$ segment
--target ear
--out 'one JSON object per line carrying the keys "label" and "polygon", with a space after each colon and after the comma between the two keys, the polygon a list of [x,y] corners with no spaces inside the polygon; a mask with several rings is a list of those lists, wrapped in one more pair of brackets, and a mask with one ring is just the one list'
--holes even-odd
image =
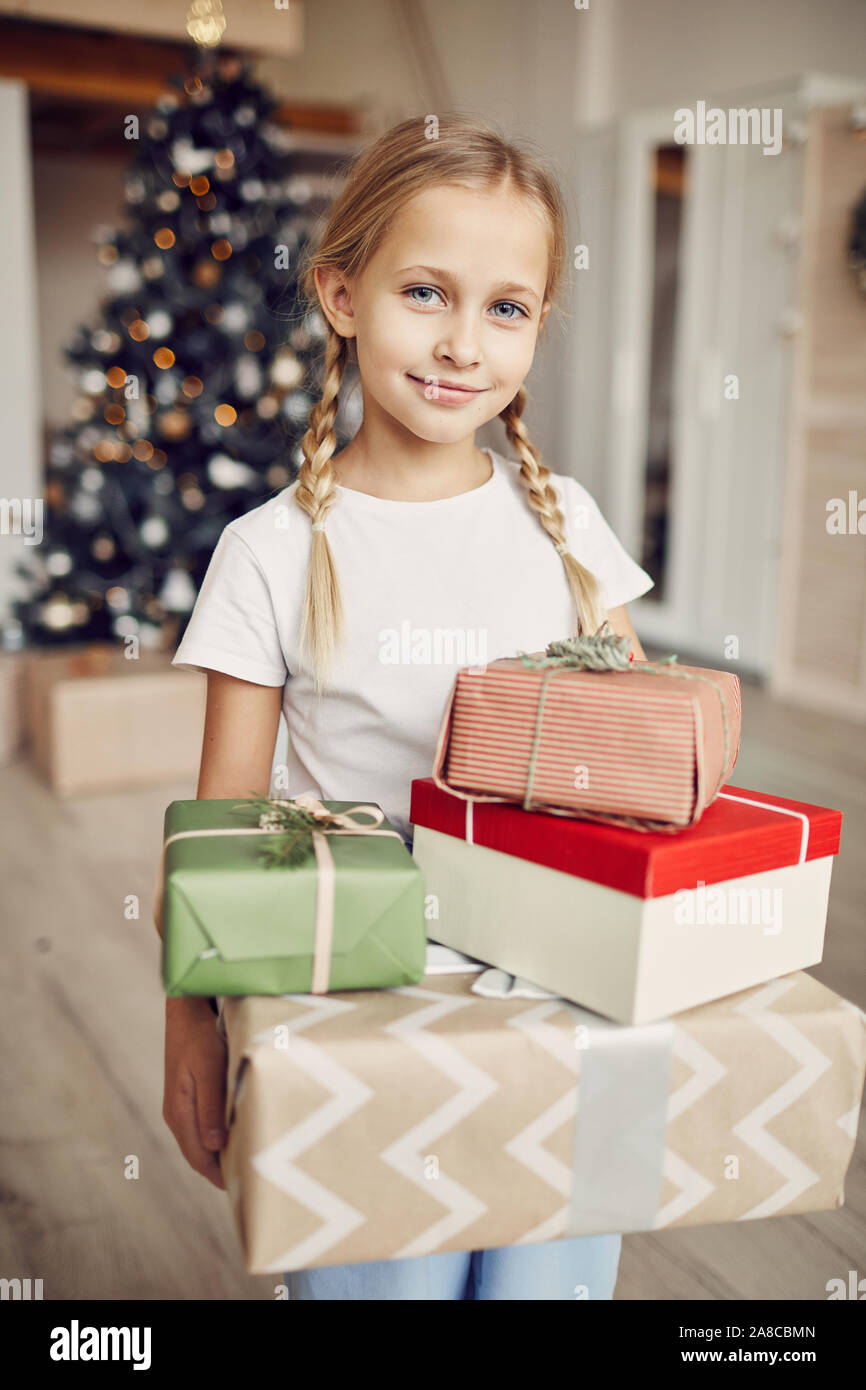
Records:
{"label": "ear", "polygon": [[331,325],[340,336],[348,339],[356,337],[356,324],[351,302],[351,293],[349,283],[341,271],[332,267],[317,267],[314,272],[314,278],[321,308]]}
{"label": "ear", "polygon": [[551,301],[548,300],[544,302],[540,315],[538,329],[539,335],[543,326],[551,305]]}

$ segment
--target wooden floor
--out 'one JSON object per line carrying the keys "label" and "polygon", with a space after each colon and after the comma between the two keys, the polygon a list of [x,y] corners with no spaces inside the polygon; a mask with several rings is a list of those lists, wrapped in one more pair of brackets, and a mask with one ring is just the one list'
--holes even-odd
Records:
{"label": "wooden floor", "polygon": [[[59,802],[22,759],[3,770],[0,785],[2,828],[2,940],[0,944],[0,1047],[4,1058],[0,1108],[0,1276],[42,1278],[45,1299],[258,1299],[271,1297],[276,1278],[245,1275],[226,1197],[188,1169],[161,1117],[163,1004],[158,973],[158,940],[150,919],[150,893],[166,802],[196,794],[189,782]],[[824,1299],[827,1279],[866,1272],[866,1149],[861,1116],[860,1141],[846,1183],[846,1203],[839,1211],[624,1237],[617,1299]],[[825,984],[866,1008],[863,921],[866,893],[866,743],[863,728],[777,704],[756,687],[744,686],[744,736],[734,784],[841,808],[845,812],[841,854],[834,869],[825,957],[813,973]],[[136,893],[142,902],[141,920],[125,920],[124,900]],[[140,1177],[123,1176],[129,1155],[138,1157]]]}

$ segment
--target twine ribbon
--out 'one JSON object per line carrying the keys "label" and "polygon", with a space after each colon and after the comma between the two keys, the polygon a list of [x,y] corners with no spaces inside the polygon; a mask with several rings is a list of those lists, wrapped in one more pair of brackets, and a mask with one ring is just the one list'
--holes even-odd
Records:
{"label": "twine ribbon", "polygon": [[[705,682],[713,687],[719,696],[724,738],[724,756],[717,784],[706,804],[715,799],[724,783],[730,751],[730,735],[725,694],[721,686],[709,676],[677,669],[675,655],[662,658],[656,663],[634,663],[629,637],[616,634],[606,619],[596,634],[571,637],[550,642],[542,656],[518,652],[525,669],[545,671],[535,715],[535,725],[523,808],[575,819],[583,819],[644,832],[676,835],[683,827],[650,818],[606,813],[573,807],[566,808],[532,800],[533,783],[540,745],[544,702],[550,681],[557,673],[577,670],[649,673]],[[497,794],[463,791],[450,785],[443,775],[447,760],[456,685],[456,681],[442,716],[432,775],[434,783],[443,790],[466,802],[466,834],[471,837],[472,809],[474,802],[514,804],[516,798]],[[696,822],[702,809],[699,793],[690,825]]]}
{"label": "twine ribbon", "polygon": [[[523,665],[528,669],[545,671],[538,700],[523,809],[531,809],[533,783],[540,746],[544,701],[551,679],[560,671],[589,670],[600,674],[608,671],[644,673],[678,677],[710,684],[719,696],[723,728],[724,752],[718,780],[707,804],[715,798],[724,784],[730,749],[730,734],[724,693],[720,685],[709,677],[677,669],[675,654],[662,658],[656,663],[634,663],[628,636],[615,634],[606,619],[596,633],[551,641],[542,657],[519,652]],[[679,828],[647,817],[609,816],[600,813],[568,809],[567,814],[653,833],[678,833]]]}
{"label": "twine ribbon", "polygon": [[[358,804],[341,813],[330,812],[321,801],[310,794],[305,793],[290,800],[263,798],[248,798],[233,809],[245,809],[265,802],[269,810],[263,812],[258,826],[199,829],[174,832],[164,840],[155,913],[157,921],[161,920],[165,875],[165,856],[168,845],[181,839],[211,836],[274,835],[289,826],[279,824],[281,812],[286,808],[298,808],[312,818],[309,830],[317,867],[317,889],[311,985],[310,993],[321,994],[328,992],[333,938],[336,867],[328,841],[328,836],[341,834],[387,836],[403,839],[397,830],[380,828],[385,816],[380,807],[373,804]],[[367,814],[374,818],[371,825],[353,819],[359,814]]]}

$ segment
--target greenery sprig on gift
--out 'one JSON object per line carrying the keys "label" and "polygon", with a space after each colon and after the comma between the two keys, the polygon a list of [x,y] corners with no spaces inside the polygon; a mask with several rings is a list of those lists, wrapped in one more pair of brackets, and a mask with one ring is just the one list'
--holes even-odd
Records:
{"label": "greenery sprig on gift", "polygon": [[258,793],[252,793],[249,799],[235,805],[232,809],[257,815],[259,828],[274,830],[273,838],[263,839],[258,855],[265,867],[297,867],[311,855],[313,830],[322,829],[322,821],[301,806],[271,799]]}

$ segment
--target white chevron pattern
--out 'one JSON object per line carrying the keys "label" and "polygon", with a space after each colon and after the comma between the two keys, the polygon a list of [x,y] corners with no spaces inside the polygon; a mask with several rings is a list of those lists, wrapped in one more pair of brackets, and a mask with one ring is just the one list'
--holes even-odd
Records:
{"label": "white chevron pattern", "polygon": [[[847,1136],[856,1142],[861,1106],[859,1100],[849,1111],[844,1113],[837,1119],[836,1124]],[[862,1022],[866,1024],[866,1012],[853,1002],[840,997],[838,1001],[840,1007],[854,1013]]]}
{"label": "white chevron pattern", "polygon": [[[327,1051],[301,1036],[303,1030],[339,1013],[355,1009],[356,1005],[327,996],[297,995],[290,997],[306,1006],[310,1013],[286,1020],[285,1025],[291,1035],[290,1046],[284,1054],[276,1050],[274,1054],[313,1078],[331,1097],[302,1122],[253,1157],[252,1164],[258,1173],[321,1219],[321,1227],[302,1241],[295,1243],[267,1266],[267,1272],[307,1268],[365,1221],[365,1216],[297,1166],[296,1160],[330,1131],[339,1127],[349,1115],[367,1103],[375,1093],[349,1071],[334,1061]],[[256,1036],[256,1042],[273,1042],[273,1028]]]}
{"label": "white chevron pattern", "polygon": [[747,998],[737,1009],[764,1031],[800,1065],[800,1070],[762,1102],[734,1127],[734,1132],[768,1163],[775,1167],[785,1180],[773,1194],[744,1213],[741,1219],[758,1219],[774,1214],[820,1180],[818,1176],[789,1149],[773,1137],[763,1126],[806,1092],[833,1063],[786,1017],[771,1011],[771,1007],[782,995],[794,987],[795,981],[784,977],[768,984],[763,990]]}
{"label": "white chevron pattern", "polygon": [[[566,1199],[562,1208],[525,1234],[518,1243],[535,1243],[562,1236],[567,1229],[572,1178],[571,1168],[546,1149],[543,1144],[549,1136],[578,1113],[579,1079],[552,1105],[505,1144],[505,1150],[537,1177],[548,1184]],[[579,1070],[579,1054],[573,1043],[573,1035],[546,1023],[548,1017],[564,1008],[582,1023],[584,1014],[562,1000],[540,1003],[509,1019],[508,1026],[524,1031],[576,1078]]]}
{"label": "white chevron pattern", "polygon": [[[667,1112],[668,1124],[695,1103],[726,1075],[727,1068],[673,1021],[672,1054],[692,1068],[692,1075],[670,1095]],[[681,1217],[705,1199],[714,1189],[715,1185],[694,1169],[678,1154],[666,1146],[663,1167],[664,1176],[681,1190],[660,1208],[653,1223],[653,1229],[659,1229]]]}
{"label": "white chevron pattern", "polygon": [[856,1141],[859,1118],[861,1107],[859,1101],[851,1109],[840,1116],[836,1122],[837,1126],[852,1140]]}
{"label": "white chevron pattern", "polygon": [[715,1185],[700,1174],[679,1155],[666,1147],[664,1158],[664,1176],[681,1190],[658,1211],[652,1225],[653,1230],[666,1226],[696,1206],[714,1191]]}
{"label": "white chevron pattern", "polygon": [[445,996],[413,986],[404,986],[394,991],[411,998],[431,1001],[430,1006],[396,1021],[385,1028],[421,1053],[428,1063],[443,1073],[459,1090],[382,1152],[380,1157],[399,1173],[442,1204],[447,1212],[395,1253],[394,1258],[408,1258],[429,1253],[470,1225],[488,1209],[468,1188],[441,1171],[435,1180],[424,1176],[424,1156],[435,1151],[436,1140],[474,1111],[499,1087],[495,1080],[474,1064],[443,1036],[426,1030],[447,1014],[474,1004],[476,1000]]}

